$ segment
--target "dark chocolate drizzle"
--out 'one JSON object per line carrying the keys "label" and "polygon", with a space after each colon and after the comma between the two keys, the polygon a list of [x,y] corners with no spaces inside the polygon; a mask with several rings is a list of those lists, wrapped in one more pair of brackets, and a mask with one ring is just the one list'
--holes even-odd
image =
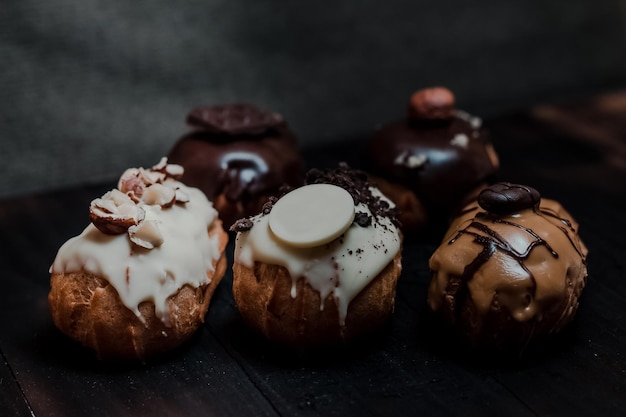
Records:
{"label": "dark chocolate drizzle", "polygon": [[547,210],[540,209],[539,213],[547,217],[551,217],[556,219],[565,225],[565,227],[561,226],[557,226],[558,229],[561,230],[583,261],[586,264],[586,258],[581,249],[573,240],[572,235],[577,233],[576,229],[575,229],[570,221],[557,215],[557,214]]}
{"label": "dark chocolate drizzle", "polygon": [[[454,243],[462,234],[468,234],[474,237],[474,242],[483,246],[483,249],[472,262],[465,267],[463,275],[461,277],[461,281],[468,282],[482,265],[486,263],[499,249],[515,259],[520,266],[529,276],[532,283],[533,293],[536,286],[535,278],[531,272],[524,263],[534,248],[538,246],[545,246],[554,258],[558,258],[558,253],[552,249],[548,243],[542,239],[533,231],[518,224],[503,220],[495,217],[492,222],[510,225],[521,229],[530,234],[535,240],[528,246],[524,252],[517,252],[506,240],[506,239],[483,223],[474,221],[466,228],[458,232],[457,235],[448,242],[450,244]],[[485,234],[485,235],[470,231],[471,227]]]}

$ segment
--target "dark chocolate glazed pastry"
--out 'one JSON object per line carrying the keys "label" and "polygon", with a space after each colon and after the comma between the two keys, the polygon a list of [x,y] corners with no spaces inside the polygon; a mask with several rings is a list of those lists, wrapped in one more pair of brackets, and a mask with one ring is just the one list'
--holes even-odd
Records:
{"label": "dark chocolate glazed pastry", "polygon": [[181,181],[187,184],[201,189],[214,204],[224,224],[229,225],[239,218],[258,213],[268,197],[277,193],[282,185],[296,186],[302,182],[303,163],[297,147],[297,138],[288,128],[282,116],[276,113],[264,112],[249,104],[234,104],[220,106],[207,106],[194,109],[188,115],[187,122],[194,130],[180,139],[171,150],[168,156],[170,162],[182,165],[185,171]]}
{"label": "dark chocolate glazed pastry", "polygon": [[499,166],[498,157],[489,140],[486,131],[481,126],[481,120],[455,108],[454,95],[446,88],[437,87],[417,91],[411,96],[406,119],[385,125],[376,132],[366,147],[365,167],[373,176],[373,181],[397,204],[405,230],[420,229],[426,221],[439,217],[447,217],[462,205],[480,186],[484,186],[496,172]]}
{"label": "dark chocolate glazed pastry", "polygon": [[432,256],[429,263],[432,274],[428,298],[430,308],[458,330],[460,335],[473,346],[494,349],[511,349],[522,348],[530,342],[559,331],[572,320],[578,306],[578,300],[585,285],[587,276],[586,257],[588,251],[578,236],[578,225],[557,201],[541,198],[539,193],[531,187],[500,182],[487,188],[480,193],[476,202],[469,204],[458,218],[453,222],[440,246]]}

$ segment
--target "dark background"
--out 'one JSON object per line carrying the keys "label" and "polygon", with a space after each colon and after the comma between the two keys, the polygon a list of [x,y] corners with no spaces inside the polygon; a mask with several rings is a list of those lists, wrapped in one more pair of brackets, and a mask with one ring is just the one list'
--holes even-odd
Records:
{"label": "dark background", "polygon": [[183,1],[71,0],[2,0],[0,7],[0,198],[114,179],[128,166],[150,165],[156,162],[186,130],[183,120],[191,106],[244,100],[283,113],[300,137],[303,148],[348,138],[366,137],[379,123],[403,116],[406,100],[413,90],[433,84],[447,85],[455,91],[460,106],[480,116],[491,116],[538,104],[561,102],[626,87],[626,0],[521,1],[485,0],[474,2],[387,0],[334,1],[206,0]]}

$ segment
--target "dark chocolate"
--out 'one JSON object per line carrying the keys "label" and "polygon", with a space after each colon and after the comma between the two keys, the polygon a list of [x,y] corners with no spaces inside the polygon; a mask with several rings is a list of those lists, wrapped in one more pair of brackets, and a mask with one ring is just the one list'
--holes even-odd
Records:
{"label": "dark chocolate", "polygon": [[[220,107],[219,116],[213,115],[217,107],[205,108],[205,113],[195,109],[189,116],[198,129],[184,136],[177,142],[168,155],[168,161],[184,166],[184,172],[181,181],[190,186],[200,188],[214,204],[220,213],[220,217],[225,224],[232,224],[236,219],[258,213],[268,197],[279,192],[283,185],[296,186],[302,184],[303,161],[298,150],[296,137],[287,127],[280,116],[280,124],[277,118],[257,110],[253,111],[251,106],[234,105]],[[245,114],[252,115],[251,120],[245,123],[238,119],[234,122],[228,118],[234,115],[241,117]]]}
{"label": "dark chocolate", "polygon": [[258,135],[284,124],[283,118],[279,113],[265,112],[260,110],[254,106],[244,103],[239,104],[212,106],[204,106],[193,109],[187,116],[187,123],[192,126],[211,133],[222,133],[230,135]]}
{"label": "dark chocolate", "polygon": [[404,120],[389,124],[377,131],[367,146],[365,162],[368,171],[389,181],[403,185],[413,191],[424,204],[432,211],[454,207],[476,187],[494,175],[498,168],[490,152],[495,155],[485,130],[473,126],[467,118],[456,116],[449,120],[439,121],[426,121]]}
{"label": "dark chocolate", "polygon": [[492,214],[505,215],[521,211],[527,209],[534,209],[538,207],[541,199],[539,192],[531,187],[522,185],[507,183],[498,183],[490,186],[480,192],[477,200],[480,207]]}
{"label": "dark chocolate", "polygon": [[360,212],[355,214],[354,223],[362,227],[367,227],[371,225],[372,219],[367,213]]}

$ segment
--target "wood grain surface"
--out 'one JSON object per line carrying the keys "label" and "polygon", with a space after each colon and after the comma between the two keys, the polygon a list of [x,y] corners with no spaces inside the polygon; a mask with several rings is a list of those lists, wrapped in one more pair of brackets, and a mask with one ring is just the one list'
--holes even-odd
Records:
{"label": "wood grain surface", "polygon": [[[430,315],[425,301],[429,275],[427,262],[437,243],[436,239],[415,239],[405,243],[403,258],[404,270],[399,282],[396,314],[384,329],[348,347],[301,356],[269,345],[244,326],[232,299],[230,271],[218,288],[203,327],[187,346],[156,362],[139,365],[103,363],[59,333],[53,325],[48,310],[49,268],[61,243],[80,232],[88,222],[87,208],[90,201],[112,187],[112,183],[66,190],[0,202],[0,354],[0,416],[198,416],[385,416],[394,415],[621,416],[626,412],[626,246],[624,242],[626,179],[626,94],[614,94],[567,105],[538,108],[485,121],[502,160],[500,179],[534,186],[545,196],[559,200],[581,224],[581,235],[589,250],[589,278],[576,319],[564,333],[516,358],[492,358],[464,352]],[[309,166],[330,166],[344,160],[358,167],[360,138],[351,138],[342,143],[313,149],[306,156]],[[232,242],[228,249],[232,263]]]}

